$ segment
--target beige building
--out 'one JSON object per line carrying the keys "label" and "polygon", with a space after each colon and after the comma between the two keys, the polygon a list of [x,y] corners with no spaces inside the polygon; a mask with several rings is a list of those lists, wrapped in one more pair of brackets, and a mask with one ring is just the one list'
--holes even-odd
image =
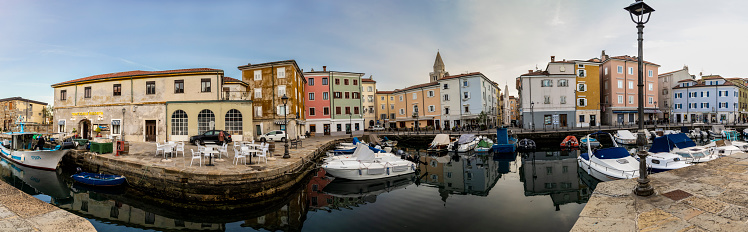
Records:
{"label": "beige building", "polygon": [[127,141],[188,141],[190,136],[204,133],[210,130],[225,130],[232,134],[233,140],[238,141],[252,135],[252,101],[246,91],[247,84],[235,79],[223,76],[223,70],[203,68],[159,71],[132,71],[97,75],[54,84],[54,121],[57,125],[57,132],[70,133],[75,132],[85,138],[95,137],[100,133],[102,137],[123,138]]}
{"label": "beige building", "polygon": [[362,110],[364,122],[364,128],[370,128],[377,124],[378,119],[377,117],[375,97],[376,93],[376,82],[370,77],[368,78],[361,78],[361,98]]}
{"label": "beige building", "polygon": [[[44,114],[44,111],[48,104],[43,102],[17,97],[12,97],[10,98],[0,99],[0,116],[2,123],[0,130],[5,131],[18,131],[17,124],[19,122],[24,122],[38,125],[47,124],[49,123]],[[27,126],[25,131],[38,131],[39,128],[34,126]]]}

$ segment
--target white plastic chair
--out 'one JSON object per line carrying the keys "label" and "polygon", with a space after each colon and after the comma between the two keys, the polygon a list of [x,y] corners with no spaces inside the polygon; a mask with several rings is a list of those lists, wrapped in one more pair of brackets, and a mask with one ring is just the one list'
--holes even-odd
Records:
{"label": "white plastic chair", "polygon": [[224,143],[219,149],[218,147],[219,154],[219,158],[223,157],[222,156],[222,154],[226,154],[227,156],[228,157],[229,157],[228,150],[228,144]]}
{"label": "white plastic chair", "polygon": [[258,164],[260,159],[264,159],[267,164],[267,155],[269,151],[269,144],[265,144],[261,149],[261,152],[255,155],[258,159]]}
{"label": "white plastic chair", "polygon": [[246,164],[246,157],[247,157],[244,151],[240,152],[235,148],[234,149],[235,155],[234,160],[234,164],[237,165],[238,165],[238,160],[242,158],[244,158],[244,164]]}
{"label": "white plastic chair", "polygon": [[160,150],[165,156],[165,150],[164,145],[160,145],[157,141],[156,143],[156,157],[158,154]]}
{"label": "white plastic chair", "polygon": [[183,157],[185,156],[184,147],[185,146],[183,141],[176,144],[175,156],[178,156],[178,152],[182,151]]}
{"label": "white plastic chair", "polygon": [[213,151],[213,147],[203,147],[203,151],[202,152],[205,157],[210,159],[211,153],[209,153]]}
{"label": "white plastic chair", "polygon": [[192,157],[190,165],[191,167],[194,160],[194,159],[198,159],[200,160],[199,162],[201,167],[202,162],[202,158],[200,153],[194,153],[196,152],[192,149],[190,149],[192,153]]}

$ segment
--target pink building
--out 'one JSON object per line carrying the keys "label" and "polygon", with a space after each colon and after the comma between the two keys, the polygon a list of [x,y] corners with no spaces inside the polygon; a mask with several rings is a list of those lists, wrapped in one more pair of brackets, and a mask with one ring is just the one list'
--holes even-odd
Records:
{"label": "pink building", "polygon": [[307,130],[311,133],[319,135],[329,135],[331,130],[330,87],[329,73],[325,71],[321,72],[307,72],[303,74],[307,80],[307,85],[305,89],[306,110],[307,126]]}
{"label": "pink building", "polygon": [[[637,115],[638,105],[638,58],[625,55],[612,57],[607,56],[603,50],[601,57],[602,63],[600,73],[601,83],[601,87],[602,121],[603,124],[611,125],[624,124],[635,124],[639,120]],[[658,86],[658,70],[660,66],[654,63],[644,61],[644,88],[645,96],[644,109],[645,123],[656,120],[658,111],[657,106],[658,96],[657,92]]]}

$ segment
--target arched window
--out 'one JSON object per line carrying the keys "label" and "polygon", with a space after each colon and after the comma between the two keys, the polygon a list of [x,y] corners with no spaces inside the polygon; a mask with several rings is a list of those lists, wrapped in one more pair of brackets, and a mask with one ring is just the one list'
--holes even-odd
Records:
{"label": "arched window", "polygon": [[242,133],[243,129],[242,119],[242,115],[241,112],[235,109],[231,109],[226,113],[225,118],[225,127],[226,131],[232,135],[238,135]]}
{"label": "arched window", "polygon": [[185,111],[181,110],[177,110],[173,112],[171,119],[171,134],[174,135],[188,135],[188,116]]}
{"label": "arched window", "polygon": [[202,134],[206,132],[215,128],[215,116],[214,114],[211,110],[205,109],[198,114],[198,134]]}

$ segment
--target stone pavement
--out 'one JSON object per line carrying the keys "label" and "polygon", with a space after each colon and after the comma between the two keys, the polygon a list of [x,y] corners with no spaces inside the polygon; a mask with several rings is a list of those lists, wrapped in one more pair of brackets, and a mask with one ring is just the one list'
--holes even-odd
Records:
{"label": "stone pavement", "polygon": [[748,154],[741,153],[681,169],[650,175],[651,183],[657,193],[648,197],[639,197],[632,193],[636,185],[636,179],[613,181],[598,184],[591,198],[571,231],[748,231]]}
{"label": "stone pavement", "polygon": [[0,231],[39,231],[62,232],[66,231],[77,232],[96,231],[92,224],[86,219],[54,206],[27,194],[4,182],[0,181]]}

